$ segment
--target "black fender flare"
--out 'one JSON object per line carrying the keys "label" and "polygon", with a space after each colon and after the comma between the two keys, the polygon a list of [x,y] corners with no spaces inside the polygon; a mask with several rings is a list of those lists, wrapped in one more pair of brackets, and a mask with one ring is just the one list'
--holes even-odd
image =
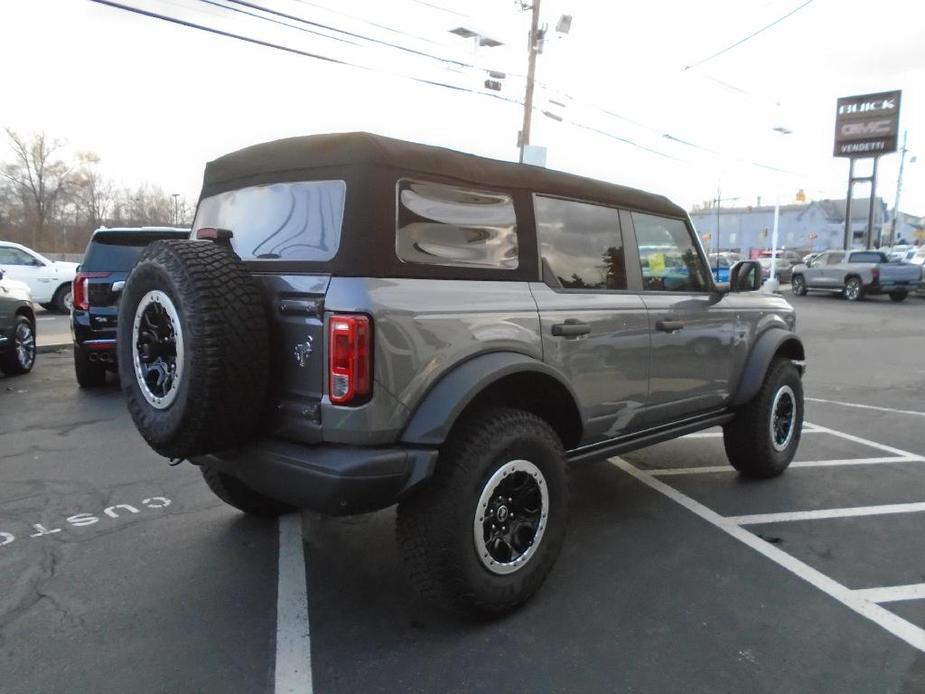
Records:
{"label": "black fender flare", "polygon": [[[781,328],[772,328],[760,335],[747,359],[735,394],[730,402],[731,408],[746,404],[756,396],[764,381],[765,376],[773,358],[780,352],[797,362],[802,362],[805,357],[805,353],[802,341],[794,332]],[[804,366],[800,364],[801,374]]]}
{"label": "black fender flare", "polygon": [[552,367],[532,357],[517,352],[493,352],[477,356],[461,364],[442,377],[417,405],[401,437],[401,442],[417,445],[441,445],[446,439],[463,410],[482,392],[500,379],[517,373],[532,372],[553,378],[568,392],[577,411],[581,412],[578,398],[569,383]]}

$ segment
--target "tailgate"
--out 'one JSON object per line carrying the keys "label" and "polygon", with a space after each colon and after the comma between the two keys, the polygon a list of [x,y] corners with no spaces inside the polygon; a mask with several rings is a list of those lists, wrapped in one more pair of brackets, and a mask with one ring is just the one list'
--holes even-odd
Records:
{"label": "tailgate", "polygon": [[271,325],[271,365],[267,433],[298,442],[316,443],[321,441],[321,401],[324,393],[325,363],[324,336],[324,300],[331,276],[322,274],[302,275],[273,275],[255,274],[254,278],[263,289],[266,308]]}
{"label": "tailgate", "polygon": [[921,268],[910,264],[900,263],[880,264],[880,280],[881,284],[917,284],[921,279]]}
{"label": "tailgate", "polygon": [[124,282],[129,272],[112,272],[104,273],[97,273],[104,276],[90,276],[87,281],[87,295],[89,306],[88,313],[91,328],[95,330],[115,330],[117,321],[121,291],[113,291],[113,285],[118,282]]}

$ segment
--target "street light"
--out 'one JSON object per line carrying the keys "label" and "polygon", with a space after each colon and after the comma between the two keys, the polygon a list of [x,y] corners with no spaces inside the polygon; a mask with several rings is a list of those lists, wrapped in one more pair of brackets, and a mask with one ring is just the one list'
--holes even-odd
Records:
{"label": "street light", "polygon": [[174,200],[174,214],[173,225],[177,227],[179,223],[178,216],[178,203],[179,193],[173,193],[172,196]]}
{"label": "street light", "polygon": [[[772,294],[779,289],[779,282],[777,278],[777,271],[776,266],[777,254],[780,206],[780,193],[778,189],[775,199],[772,233],[772,244],[769,277],[762,287],[762,290]],[[792,135],[793,131],[786,127],[779,125],[772,128],[774,132],[782,136]]]}

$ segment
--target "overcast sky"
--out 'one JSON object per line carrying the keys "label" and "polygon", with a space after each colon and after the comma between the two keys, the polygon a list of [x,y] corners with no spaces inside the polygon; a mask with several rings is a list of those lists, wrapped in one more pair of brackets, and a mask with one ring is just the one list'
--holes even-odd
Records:
{"label": "overcast sky", "polygon": [[[0,124],[24,131],[42,131],[67,140],[73,150],[97,151],[108,174],[128,186],[147,181],[195,199],[205,161],[248,144],[294,135],[338,131],[365,130],[504,159],[516,160],[529,15],[509,0],[251,0],[244,4],[221,0],[119,0],[123,4],[359,66],[352,67],[256,45],[81,0],[7,0],[0,5],[0,59],[4,65]],[[802,188],[813,199],[845,196],[848,161],[831,157],[836,97],[902,88],[902,128],[908,129],[910,150],[921,161],[906,166],[902,210],[925,215],[925,7],[907,0],[816,0],[772,28],[711,61],[696,63],[798,7],[806,0],[647,0],[643,2],[600,2],[593,0],[543,0],[542,22],[550,24],[549,38],[538,66],[538,109],[557,113],[562,122],[536,113],[532,142],[548,147],[548,166],[663,193],[686,207],[714,197],[718,186],[739,204],[770,203],[778,192],[786,203]],[[879,190],[893,206],[900,155],[892,153],[881,160]],[[449,31],[462,25],[503,43],[478,49]],[[504,72],[502,92],[485,95],[486,68]],[[552,30],[561,14],[573,15],[570,34],[558,38]],[[307,23],[254,9],[255,5],[312,22]],[[408,77],[448,84],[469,92],[424,84]],[[772,129],[780,125],[793,132],[783,137]]]}

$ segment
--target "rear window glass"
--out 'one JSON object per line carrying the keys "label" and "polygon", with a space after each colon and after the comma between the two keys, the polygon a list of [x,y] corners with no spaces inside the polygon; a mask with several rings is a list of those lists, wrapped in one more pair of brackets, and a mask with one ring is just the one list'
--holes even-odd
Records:
{"label": "rear window glass", "polygon": [[398,211],[396,245],[397,256],[404,262],[446,266],[504,269],[516,269],[518,265],[518,247],[516,217],[512,199],[509,195],[441,184],[401,180],[398,184]]}
{"label": "rear window glass", "polygon": [[347,184],[341,180],[294,182],[254,186],[215,195],[201,200],[193,229],[210,228],[230,229],[233,233],[232,244],[237,254],[243,259],[326,261],[334,258],[339,247]]}
{"label": "rear window glass", "polygon": [[148,245],[161,238],[177,238],[175,237],[149,237],[134,239],[129,238],[109,239],[102,239],[98,237],[92,241],[81,263],[81,270],[92,271],[100,270],[107,271],[129,271],[134,265],[142,250]]}
{"label": "rear window glass", "polygon": [[887,262],[887,258],[882,254],[878,252],[857,252],[850,255],[850,262],[857,263],[883,263]]}

